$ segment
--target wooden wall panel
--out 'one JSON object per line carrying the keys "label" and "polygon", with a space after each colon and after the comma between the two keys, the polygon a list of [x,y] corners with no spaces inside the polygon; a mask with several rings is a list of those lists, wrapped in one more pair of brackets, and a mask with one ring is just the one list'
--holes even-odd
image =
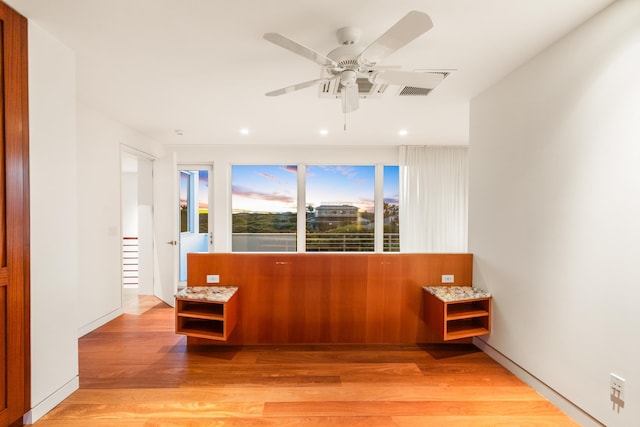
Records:
{"label": "wooden wall panel", "polygon": [[[440,285],[442,274],[455,274],[455,285],[472,285],[472,254],[466,254],[285,254],[198,253],[188,255],[188,286],[207,286],[206,274],[219,274],[221,279],[220,285],[234,285],[239,287],[239,317],[237,326],[228,343],[236,344],[341,343],[412,343],[430,341],[422,320],[422,286]],[[190,338],[189,343],[206,343],[206,341]]]}
{"label": "wooden wall panel", "polygon": [[0,352],[0,389],[0,427],[21,424],[23,414],[30,408],[29,285],[30,260],[29,255],[29,222],[28,85],[27,20],[0,1],[0,211],[0,284],[2,296],[0,312],[3,319],[0,323]]}

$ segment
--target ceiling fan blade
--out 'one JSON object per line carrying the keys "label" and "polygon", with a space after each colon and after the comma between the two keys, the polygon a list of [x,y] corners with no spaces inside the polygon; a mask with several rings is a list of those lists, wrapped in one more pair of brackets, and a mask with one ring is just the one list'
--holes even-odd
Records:
{"label": "ceiling fan blade", "polygon": [[308,87],[315,85],[319,83],[328,81],[330,79],[323,78],[319,78],[321,79],[316,79],[300,83],[283,88],[268,92],[264,95],[269,96],[277,96],[285,94],[294,92]]}
{"label": "ceiling fan blade", "polygon": [[354,83],[350,86],[342,86],[341,89],[342,103],[342,107],[343,113],[348,113],[357,110],[359,107],[359,94],[358,85]]}
{"label": "ceiling fan blade", "polygon": [[428,15],[422,12],[415,11],[411,11],[390,28],[376,40],[372,43],[359,55],[358,60],[359,64],[374,65],[392,53],[404,46],[429,30],[433,27],[432,21]]}
{"label": "ceiling fan blade", "polygon": [[304,57],[323,66],[330,66],[335,67],[339,65],[336,62],[319,53],[288,38],[278,33],[264,33],[263,38],[269,41],[294,53]]}
{"label": "ceiling fan blade", "polygon": [[371,75],[369,79],[372,83],[389,84],[396,85],[409,86],[427,89],[433,89],[445,78],[445,74],[434,72],[419,72],[399,71],[389,70],[387,71],[379,71]]}

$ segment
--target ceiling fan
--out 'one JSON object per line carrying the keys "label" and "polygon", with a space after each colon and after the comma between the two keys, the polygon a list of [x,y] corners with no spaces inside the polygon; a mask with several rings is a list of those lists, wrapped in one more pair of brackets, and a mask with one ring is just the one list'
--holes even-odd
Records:
{"label": "ceiling fan", "polygon": [[361,30],[351,27],[344,27],[337,31],[338,40],[343,45],[330,52],[325,56],[278,33],[264,33],[264,39],[312,61],[322,66],[322,77],[289,86],[265,93],[269,96],[278,96],[330,81],[339,81],[343,113],[355,111],[359,106],[358,79],[364,78],[373,84],[382,84],[401,85],[427,89],[434,89],[446,74],[403,71],[396,70],[399,67],[383,67],[378,65],[383,59],[431,29],[434,25],[428,15],[418,11],[411,11],[367,47],[357,45]]}

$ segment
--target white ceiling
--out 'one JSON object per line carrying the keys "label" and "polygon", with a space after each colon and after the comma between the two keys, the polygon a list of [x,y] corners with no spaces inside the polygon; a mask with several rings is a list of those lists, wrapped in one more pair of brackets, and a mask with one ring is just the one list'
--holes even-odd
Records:
{"label": "white ceiling", "polygon": [[[4,0],[76,52],[78,99],[163,144],[367,144],[468,144],[468,101],[614,0],[269,0]],[[425,69],[457,69],[427,97],[398,97],[388,93],[380,99],[361,100],[360,109],[347,115],[347,131],[339,100],[320,99],[316,87],[277,97],[265,97],[264,92],[320,77],[320,66],[262,39],[264,32],[279,32],[325,55],[338,45],[334,30],[351,25],[362,29],[361,44],[368,45],[411,9],[428,13],[435,28],[385,59],[381,65],[401,65],[404,70]],[[400,128],[408,129],[406,137],[397,136]],[[322,127],[330,131],[325,137],[318,134]],[[251,129],[247,136],[238,131],[243,127]],[[176,128],[185,131],[183,136],[175,135]]]}

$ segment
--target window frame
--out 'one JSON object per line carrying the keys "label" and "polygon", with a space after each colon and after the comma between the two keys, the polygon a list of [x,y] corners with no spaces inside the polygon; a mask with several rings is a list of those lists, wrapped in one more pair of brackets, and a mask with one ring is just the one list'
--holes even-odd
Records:
{"label": "window frame", "polygon": [[[231,243],[233,240],[233,227],[230,226],[228,232],[229,233],[230,251],[236,253],[309,253],[306,249],[306,201],[307,167],[312,166],[374,166],[374,251],[350,252],[328,251],[326,253],[399,253],[392,251],[384,251],[384,168],[387,166],[400,166],[396,164],[382,163],[332,163],[301,163],[295,164],[297,171],[297,199],[296,252],[290,252],[281,251],[273,252],[234,252]],[[233,188],[233,166],[281,166],[276,162],[268,163],[231,163],[231,178],[229,182],[229,188]],[[229,214],[233,216],[233,205],[230,204]],[[230,225],[233,221],[231,216]]]}

